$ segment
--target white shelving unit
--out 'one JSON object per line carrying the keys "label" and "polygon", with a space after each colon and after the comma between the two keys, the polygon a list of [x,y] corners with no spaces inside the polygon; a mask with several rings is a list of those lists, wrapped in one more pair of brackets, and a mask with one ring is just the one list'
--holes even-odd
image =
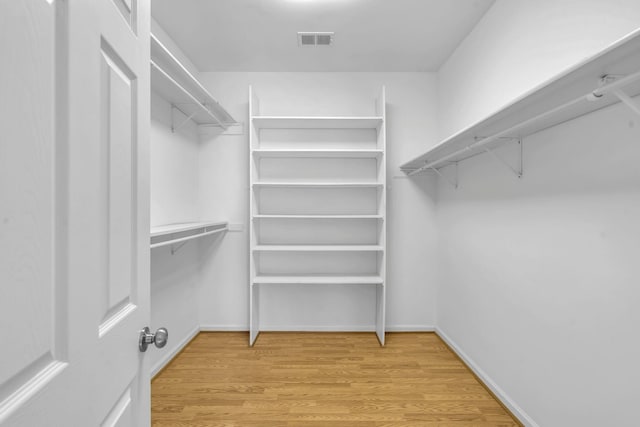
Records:
{"label": "white shelving unit", "polygon": [[155,35],[151,33],[151,88],[172,105],[172,110],[181,112],[183,117],[174,118],[172,113],[172,130],[177,130],[190,119],[198,125],[210,125],[219,126],[225,129],[236,122],[233,118],[204,87],[198,80]]}
{"label": "white shelving unit", "polygon": [[176,252],[182,245],[191,240],[215,234],[226,232],[228,228],[227,222],[216,222],[208,221],[206,222],[194,222],[170,224],[152,227],[150,231],[150,248],[152,249],[171,245],[172,254]]}
{"label": "white shelving unit", "polygon": [[[640,94],[640,30],[611,45],[606,49],[565,72],[551,79],[499,111],[446,139],[419,156],[402,165],[401,169],[409,175],[432,170],[440,174],[439,169],[482,153],[493,153],[493,148],[506,143],[520,143],[524,137],[619,102],[623,102],[640,115],[640,104],[631,98]],[[519,166],[507,165],[517,176],[522,176],[521,161]],[[502,158],[496,157],[502,163]]]}
{"label": "white shelving unit", "polygon": [[340,285],[376,286],[375,331],[382,346],[385,340],[386,210],[386,165],[385,96],[384,87],[376,103],[375,116],[342,117],[274,116],[261,115],[258,98],[250,87],[250,255],[250,345],[254,344],[260,329],[260,287],[278,284],[309,286]]}

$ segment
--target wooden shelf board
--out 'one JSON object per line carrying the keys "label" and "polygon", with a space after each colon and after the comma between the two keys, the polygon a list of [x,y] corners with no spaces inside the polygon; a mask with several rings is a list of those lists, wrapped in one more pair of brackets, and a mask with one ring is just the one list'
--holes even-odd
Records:
{"label": "wooden shelf board", "polygon": [[382,246],[378,245],[256,245],[252,249],[257,252],[355,252],[381,252],[384,250]]}
{"label": "wooden shelf board", "polygon": [[257,275],[253,281],[254,284],[299,284],[303,285],[308,284],[352,284],[357,285],[361,284],[365,285],[370,284],[383,284],[383,278],[377,275],[292,275]]}
{"label": "wooden shelf board", "polygon": [[228,230],[228,222],[193,222],[189,223],[181,223],[164,225],[150,228],[150,249],[166,246],[173,245],[202,237],[221,233]]}
{"label": "wooden shelf board", "polygon": [[[211,112],[220,122],[228,124],[237,123],[233,118],[204,87],[197,79],[170,51],[154,34],[151,34],[150,41],[150,50],[151,60],[171,76],[193,96],[200,104],[204,103]],[[153,89],[158,89],[155,85]]]}
{"label": "wooden shelf board", "polygon": [[169,73],[153,62],[151,62],[151,88],[169,103],[175,106],[194,121],[197,125],[210,124],[216,125],[220,123],[219,119],[206,107],[201,102],[179,85],[169,74]]}
{"label": "wooden shelf board", "polygon": [[375,188],[382,187],[383,183],[367,182],[305,182],[298,181],[294,182],[254,182],[253,187],[300,187],[305,188],[310,187],[343,188]]}
{"label": "wooden shelf board", "polygon": [[353,219],[357,220],[362,219],[383,219],[383,215],[268,215],[259,214],[252,217],[255,219]]}
{"label": "wooden shelf board", "polygon": [[383,117],[379,116],[363,117],[320,117],[298,116],[252,116],[252,124],[258,129],[376,129],[380,127],[383,122]]}
{"label": "wooden shelf board", "polygon": [[375,158],[379,159],[383,154],[383,150],[375,149],[254,149],[252,151],[253,155],[259,158]]}
{"label": "wooden shelf board", "polygon": [[[402,165],[400,168],[408,172],[445,157],[474,143],[479,138],[488,137],[523,123],[532,118],[537,117],[574,100],[579,101],[562,110],[520,128],[516,134],[508,137],[524,137],[619,102],[613,94],[607,94],[594,101],[587,100],[585,96],[600,87],[600,78],[604,75],[628,75],[640,71],[640,29],[590,58],[543,83],[495,113],[449,137],[420,155]],[[447,160],[459,161],[484,151],[481,147],[467,151]],[[640,82],[628,86],[624,91],[632,97],[640,94]],[[484,147],[490,148],[502,144],[504,140],[488,144]]]}
{"label": "wooden shelf board", "polygon": [[229,223],[222,221],[204,221],[202,222],[193,222],[177,223],[162,225],[151,227],[150,232],[150,237],[156,237],[169,234],[180,233],[184,232],[198,229],[202,228],[206,228],[225,227]]}

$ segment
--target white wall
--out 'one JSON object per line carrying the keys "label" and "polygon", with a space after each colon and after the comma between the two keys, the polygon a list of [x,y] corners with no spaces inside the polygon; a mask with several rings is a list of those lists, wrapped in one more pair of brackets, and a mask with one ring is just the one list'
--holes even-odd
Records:
{"label": "white wall", "polygon": [[153,332],[160,327],[166,327],[169,332],[169,339],[166,347],[160,350],[153,348],[149,353],[152,375],[156,374],[164,365],[193,335],[199,327],[199,319],[197,309],[197,290],[199,282],[199,274],[200,262],[198,254],[198,244],[188,243],[172,256],[169,246],[153,249],[151,253],[151,321],[150,326]]}
{"label": "white wall", "polygon": [[640,153],[640,126],[636,117],[620,105],[529,137],[525,142],[525,175],[520,181],[509,171],[486,157],[478,157],[460,164],[460,188],[456,191],[443,184],[438,187],[438,218],[441,264],[437,325],[518,405],[540,426],[637,426],[636,400],[640,393],[640,342],[637,338],[637,327],[640,323],[640,263],[640,169],[637,164]]}
{"label": "white wall", "polygon": [[[440,182],[438,188],[437,222],[439,233],[440,274],[438,291],[437,326],[488,378],[528,424],[544,426],[637,426],[636,400],[640,393],[640,343],[637,338],[640,268],[640,169],[636,166],[640,153],[638,118],[619,105],[526,138],[524,148],[525,174],[521,181],[489,156],[479,156],[460,164],[460,187],[457,191]],[[549,1],[499,0],[439,72],[441,135],[450,134],[490,113],[565,68],[609,44],[639,26],[640,1]]]}
{"label": "white wall", "polygon": [[[151,97],[150,164],[151,226],[156,225],[199,220],[198,187],[198,136],[196,127],[190,123],[175,133],[171,133],[171,105],[152,91]],[[154,331],[159,327],[166,327],[169,332],[169,341],[165,348],[148,352],[153,372],[181,346],[199,324],[196,299],[199,271],[198,244],[188,243],[173,256],[168,246],[151,250],[151,327]]]}
{"label": "white wall", "polygon": [[[171,105],[152,91],[151,96],[150,158],[151,167],[150,178],[151,217],[150,221],[152,226],[181,222],[199,220],[199,210],[198,155],[199,149],[197,128],[190,122],[176,133],[171,132]],[[177,111],[176,116],[180,122],[183,116]]]}
{"label": "white wall", "polygon": [[438,110],[440,139],[444,138],[486,117],[525,93],[573,65],[591,56],[637,28],[640,14],[640,0],[498,0],[438,72]]}
{"label": "white wall", "polygon": [[[382,85],[386,85],[388,121],[387,134],[388,158],[388,267],[387,324],[389,328],[418,329],[433,328],[435,318],[435,270],[434,183],[426,178],[415,180],[396,178],[399,164],[436,140],[435,105],[435,79],[433,74],[421,73],[202,73],[203,82],[233,116],[248,125],[248,87],[251,83],[261,99],[261,110],[264,114],[323,115],[373,114],[375,101]],[[245,128],[244,136],[221,136],[203,140],[200,153],[201,211],[206,218],[220,218],[245,225],[242,233],[229,232],[221,242],[203,242],[202,278],[198,301],[204,327],[248,329],[248,135]],[[263,309],[261,313],[262,328],[323,328],[370,329],[374,322],[375,294],[366,290],[335,287],[317,290],[307,289],[302,293],[291,287],[281,286],[262,293]]]}

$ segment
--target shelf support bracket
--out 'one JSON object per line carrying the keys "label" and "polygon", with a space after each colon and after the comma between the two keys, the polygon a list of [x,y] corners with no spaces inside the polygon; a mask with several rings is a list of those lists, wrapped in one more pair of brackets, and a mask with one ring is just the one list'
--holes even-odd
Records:
{"label": "shelf support bracket", "polygon": [[[217,116],[213,116],[216,121],[218,126],[224,129],[225,129],[229,126],[228,125],[220,120],[219,120]],[[210,106],[210,104],[205,103],[207,102],[202,102],[202,105],[207,109],[212,112],[212,108]],[[222,108],[218,102],[216,102],[216,107],[218,108]]]}
{"label": "shelf support bracket", "polygon": [[[190,115],[187,115],[174,105],[172,105],[172,111],[171,120],[172,118],[171,129],[172,133],[174,133],[181,128],[194,117],[197,113],[195,112]],[[175,112],[176,110],[185,115],[187,117],[177,125],[175,123]]]}
{"label": "shelf support bracket", "polygon": [[639,115],[640,115],[640,105],[636,102],[628,95],[623,91],[621,90],[616,90],[612,93],[622,102],[634,112]]}
{"label": "shelf support bracket", "polygon": [[185,241],[180,243],[171,245],[171,255],[173,255],[176,253],[184,246],[189,242]]}
{"label": "shelf support bracket", "polygon": [[513,173],[520,179],[523,175],[523,146],[521,138],[513,137],[500,138],[502,139],[516,141],[518,145],[517,152],[518,159],[517,160],[518,166],[514,167],[510,164],[502,157],[496,153],[493,149],[485,147],[483,149],[486,153],[490,154],[496,161],[504,166]]}
{"label": "shelf support bracket", "polygon": [[452,180],[448,178],[438,169],[434,167],[430,167],[429,169],[432,170],[441,178],[455,189],[459,188],[458,187],[458,162],[452,162],[455,167],[455,180]]}

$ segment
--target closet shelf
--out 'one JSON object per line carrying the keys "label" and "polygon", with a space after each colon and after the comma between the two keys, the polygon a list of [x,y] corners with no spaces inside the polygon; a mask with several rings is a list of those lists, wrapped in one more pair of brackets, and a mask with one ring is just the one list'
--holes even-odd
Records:
{"label": "closet shelf", "polygon": [[253,155],[259,158],[375,158],[380,159],[383,154],[383,151],[378,149],[256,149],[252,151]]}
{"label": "closet shelf", "polygon": [[383,219],[383,215],[289,215],[267,214],[258,214],[253,216],[254,219]]}
{"label": "closet shelf", "polygon": [[253,124],[256,129],[379,129],[383,122],[383,117],[379,116],[365,117],[320,117],[298,116],[253,116],[252,119]]}
{"label": "closet shelf", "polygon": [[233,118],[204,87],[196,78],[155,36],[151,33],[151,88],[198,125],[214,125],[226,128],[230,125],[237,123]]}
{"label": "closet shelf", "polygon": [[441,142],[424,153],[402,165],[401,169],[409,175],[446,166],[451,163],[461,161],[495,148],[500,145],[514,141],[548,128],[622,101],[640,115],[640,105],[629,98],[640,94],[640,30],[637,30],[599,53],[539,86],[492,115],[466,128]]}
{"label": "closet shelf", "polygon": [[228,222],[190,222],[188,223],[180,223],[163,225],[151,228],[150,233],[150,248],[153,249],[159,247],[177,244],[209,235],[220,233],[228,230]]}
{"label": "closet shelf", "polygon": [[[260,313],[264,304],[260,300],[260,285],[287,284],[306,289],[327,289],[327,285],[347,286],[351,289],[375,289],[376,297],[372,302],[376,315],[376,334],[381,344],[385,342],[386,258],[386,116],[385,91],[382,87],[371,116],[349,117],[270,116],[260,112],[260,100],[249,86],[249,183],[250,187],[249,258],[249,344],[253,345],[260,331]],[[308,236],[326,235],[321,241]],[[336,230],[326,234],[326,226]]]}
{"label": "closet shelf", "polygon": [[295,276],[289,275],[257,275],[252,282],[255,284],[299,284],[303,285],[308,284],[337,284],[358,285],[383,284],[383,280],[381,276],[375,275],[299,275]]}
{"label": "closet shelf", "polygon": [[369,182],[311,182],[298,181],[294,182],[254,182],[253,187],[290,187],[311,188],[315,187],[320,188],[378,188],[383,187],[383,183]]}
{"label": "closet shelf", "polygon": [[380,245],[257,245],[252,249],[257,252],[378,252],[383,251],[383,247]]}

